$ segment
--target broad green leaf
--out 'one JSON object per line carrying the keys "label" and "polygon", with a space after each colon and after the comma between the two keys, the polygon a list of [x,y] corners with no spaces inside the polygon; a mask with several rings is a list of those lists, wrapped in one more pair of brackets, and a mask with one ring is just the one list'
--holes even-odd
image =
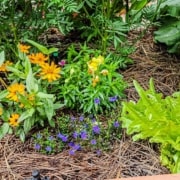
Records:
{"label": "broad green leaf", "polygon": [[48,50],[48,54],[51,54],[58,51],[58,48],[49,48]]}
{"label": "broad green leaf", "polygon": [[32,108],[28,110],[24,112],[23,112],[18,120],[18,122],[21,122],[27,118],[31,117],[33,114],[35,110],[35,109]]}
{"label": "broad green leaf", "polygon": [[37,95],[38,97],[43,98],[49,98],[53,99],[54,97],[54,95],[52,94],[47,94],[42,92],[38,92]]}
{"label": "broad green leaf", "polygon": [[1,126],[0,131],[0,139],[1,139],[8,133],[9,129],[9,124],[7,123],[5,123]]}
{"label": "broad green leaf", "polygon": [[0,94],[0,99],[1,99],[5,98],[8,94],[7,90],[3,90],[5,91],[1,91]]}
{"label": "broad green leaf", "polygon": [[5,54],[3,50],[1,53],[0,51],[0,66],[4,63],[5,59]]}
{"label": "broad green leaf", "polygon": [[39,48],[39,52],[40,51],[44,54],[49,55],[49,53],[48,49],[44,46],[32,40],[27,39],[24,41],[26,41],[37,48],[38,50]]}
{"label": "broad green leaf", "polygon": [[31,120],[31,118],[27,118],[24,122],[24,126],[23,124],[24,128],[24,132],[26,133],[30,131],[32,125]]}
{"label": "broad green leaf", "polygon": [[140,10],[149,2],[146,0],[137,0],[132,4],[130,9],[133,10]]}
{"label": "broad green leaf", "polygon": [[26,76],[23,72],[18,70],[18,69],[13,67],[7,66],[7,70],[12,72],[21,79],[25,79],[26,77]]}

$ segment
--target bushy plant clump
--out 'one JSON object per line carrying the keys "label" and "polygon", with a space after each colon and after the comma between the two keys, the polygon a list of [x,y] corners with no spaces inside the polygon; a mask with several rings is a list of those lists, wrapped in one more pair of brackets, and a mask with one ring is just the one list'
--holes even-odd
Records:
{"label": "bushy plant clump", "polygon": [[154,85],[152,79],[150,81],[150,88],[145,91],[135,80],[134,83],[135,87],[140,97],[138,102],[131,101],[122,103],[122,111],[120,119],[122,122],[122,127],[127,129],[127,134],[132,134],[135,141],[141,139],[147,139],[151,142],[160,144],[160,151],[161,155],[160,157],[162,164],[166,166],[170,169],[172,173],[180,173],[180,130],[179,132],[180,124],[180,93],[178,92],[174,93],[172,96],[168,96],[163,99],[162,94],[155,92]]}
{"label": "bushy plant clump", "polygon": [[97,114],[106,110],[108,111],[117,106],[119,100],[124,96],[123,91],[126,85],[120,74],[116,72],[118,65],[115,63],[110,63],[101,55],[99,51],[90,50],[85,46],[79,53],[75,51],[72,52],[72,47],[69,51],[68,58],[59,62],[59,64],[55,64],[55,62],[50,59],[50,53],[57,52],[56,48],[48,48],[28,39],[27,41],[38,48],[39,52],[26,45],[18,44],[18,60],[15,64],[9,61],[5,61],[5,56],[4,52],[1,52],[1,63],[0,70],[7,79],[0,78],[3,85],[0,95],[1,117],[0,138],[4,137],[7,133],[14,133],[20,137],[24,142],[25,138],[25,135],[33,128],[41,126],[46,127],[48,123],[51,127],[55,127],[55,120],[54,118],[56,114],[55,110],[59,109],[63,107],[72,109],[76,109],[77,112]]}

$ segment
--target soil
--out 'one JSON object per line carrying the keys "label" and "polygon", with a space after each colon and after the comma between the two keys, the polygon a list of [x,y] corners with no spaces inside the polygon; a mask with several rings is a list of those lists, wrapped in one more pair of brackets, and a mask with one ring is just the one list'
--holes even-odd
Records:
{"label": "soil", "polygon": [[[99,156],[92,152],[79,151],[73,156],[69,156],[68,149],[56,155],[45,155],[34,152],[31,145],[31,140],[24,143],[19,142],[21,141],[13,136],[7,136],[0,141],[0,180],[22,180],[30,178],[33,170],[38,169],[42,177],[48,176],[52,180],[66,180],[70,179],[79,180],[91,180],[95,179],[100,180],[116,178],[137,176],[156,175],[170,173],[167,169],[160,164],[158,148],[156,145],[145,142],[135,142],[123,132],[122,140],[117,140],[114,144],[111,152],[104,152]],[[126,89],[127,100],[137,100],[138,96],[133,86],[132,81],[134,79],[138,81],[144,88],[147,88],[150,77],[154,78],[156,90],[164,94],[164,96],[170,95],[174,92],[180,90],[180,58],[174,55],[170,55],[164,46],[155,44],[153,40],[152,31],[148,31],[144,37],[141,40],[137,41],[135,45],[137,49],[130,57],[133,59],[134,63],[130,65],[124,70],[119,70],[129,84],[127,91]],[[138,36],[139,32],[131,32],[129,35],[129,41],[132,42]]]}

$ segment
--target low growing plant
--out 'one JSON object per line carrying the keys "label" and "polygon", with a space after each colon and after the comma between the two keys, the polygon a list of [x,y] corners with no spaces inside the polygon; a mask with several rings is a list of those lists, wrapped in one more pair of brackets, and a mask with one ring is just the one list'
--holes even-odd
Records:
{"label": "low growing plant", "polygon": [[56,118],[56,129],[52,131],[47,129],[45,129],[37,133],[33,136],[34,148],[38,152],[50,154],[60,152],[65,149],[69,149],[69,155],[75,155],[76,151],[83,150],[96,152],[99,156],[101,151],[111,150],[111,145],[113,141],[121,138],[121,129],[120,122],[114,118],[118,115],[116,114],[109,118],[106,122],[102,122],[98,117],[85,117],[84,115],[76,116],[71,116],[63,115]]}
{"label": "low growing plant", "polygon": [[154,80],[150,79],[150,86],[148,90],[144,90],[134,79],[134,85],[140,97],[138,102],[131,101],[122,103],[122,111],[120,119],[122,122],[122,127],[127,129],[127,134],[133,135],[133,140],[135,141],[141,139],[147,139],[151,142],[160,144],[160,153],[161,153],[160,157],[162,164],[168,167],[172,173],[180,173],[180,130],[179,132],[180,126],[180,93],[178,92],[174,93],[172,96],[168,96],[163,98],[162,94],[156,92],[154,86],[153,81]]}

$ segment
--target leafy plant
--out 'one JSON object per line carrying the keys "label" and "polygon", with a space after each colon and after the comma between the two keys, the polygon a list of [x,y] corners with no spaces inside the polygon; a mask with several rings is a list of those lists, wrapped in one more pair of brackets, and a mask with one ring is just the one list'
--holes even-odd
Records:
{"label": "leafy plant", "polygon": [[179,54],[180,50],[180,1],[178,0],[170,1],[172,0],[166,0],[160,5],[160,9],[158,19],[157,19],[161,24],[157,31],[154,32],[154,39],[158,42],[166,44],[168,48],[168,52],[171,53],[175,53]]}
{"label": "leafy plant", "polygon": [[[14,63],[8,61],[4,61],[6,57],[2,57],[1,62],[0,71],[7,77],[6,81],[3,81],[3,78],[0,80],[4,82],[4,89],[1,90],[0,95],[1,117],[0,135],[0,139],[8,133],[14,133],[20,137],[23,142],[25,140],[25,136],[30,130],[36,126],[45,126],[48,122],[51,127],[55,127],[55,124],[52,117],[54,116],[56,108],[57,109],[63,106],[56,102],[55,103],[56,99],[54,95],[48,93],[48,88],[52,82],[60,77],[60,69],[51,63],[52,64],[47,63],[48,57],[43,56],[42,54],[38,54],[28,55],[30,46],[19,44],[18,47],[19,50],[18,55],[18,62]],[[47,70],[51,68],[51,72]],[[0,55],[4,56],[3,54]]]}
{"label": "leafy plant", "polygon": [[180,135],[179,131],[180,125],[180,110],[179,112],[180,104],[180,94],[178,91],[171,96],[167,96],[166,98],[163,98],[162,94],[156,92],[154,86],[153,81],[154,80],[150,79],[150,86],[148,90],[144,90],[134,79],[133,83],[140,97],[138,102],[131,101],[122,103],[122,111],[120,119],[122,122],[122,127],[127,129],[127,134],[132,134],[134,141],[141,139],[147,139],[151,142],[160,144],[161,160],[162,164],[166,166],[170,169],[172,173],[180,173]]}
{"label": "leafy plant", "polygon": [[113,61],[109,58],[105,58],[101,55],[101,51],[90,49],[85,45],[81,47],[80,51],[77,51],[73,46],[69,47],[68,52],[66,63],[62,69],[62,76],[59,82],[51,89],[54,94],[56,91],[57,98],[61,101],[63,101],[66,107],[72,109],[83,111],[83,113],[91,113],[95,114],[99,112],[103,112],[105,109],[109,110],[117,106],[118,100],[125,96],[123,92],[126,86],[126,84],[123,80],[122,76],[117,72],[116,73],[118,66],[118,62]]}
{"label": "leafy plant", "polygon": [[56,129],[45,129],[40,131],[33,136],[34,147],[36,151],[49,154],[61,152],[65,148],[69,148],[69,155],[75,155],[76,151],[83,150],[88,150],[95,151],[99,155],[100,151],[111,150],[111,143],[115,140],[121,138],[121,130],[120,121],[116,120],[117,114],[114,116],[113,112],[106,122],[101,122],[101,120],[97,117],[90,116],[86,117],[84,115],[76,116],[71,116],[62,115],[56,118]]}

